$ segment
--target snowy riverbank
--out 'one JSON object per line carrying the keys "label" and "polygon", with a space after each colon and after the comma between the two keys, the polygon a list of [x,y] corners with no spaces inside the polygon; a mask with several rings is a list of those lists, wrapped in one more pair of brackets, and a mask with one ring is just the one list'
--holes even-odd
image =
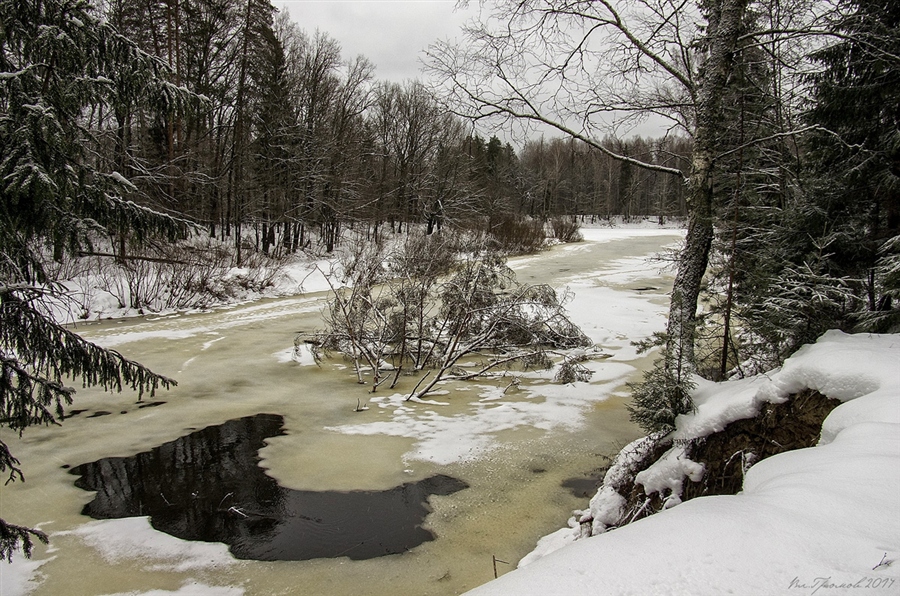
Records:
{"label": "snowy riverbank", "polygon": [[[179,269],[167,269],[167,264],[141,261],[126,270],[117,268],[115,262],[108,258],[84,258],[67,266],[60,273],[60,280],[69,297],[54,304],[53,313],[56,319],[63,323],[117,319],[146,315],[166,315],[178,312],[197,312],[210,309],[254,302],[263,299],[324,292],[331,288],[325,276],[336,270],[343,247],[355,243],[354,231],[347,231],[343,240],[334,253],[300,252],[276,259],[252,258],[253,266],[230,267],[225,260],[217,265],[207,264],[208,270],[190,275]],[[671,220],[661,227],[654,218],[625,223],[614,218],[611,222],[585,224],[582,228],[583,235],[590,241],[608,242],[640,235],[667,235],[683,227],[683,222]],[[206,281],[207,291],[193,295],[183,287],[169,287],[177,281],[194,284],[205,275],[212,276]],[[200,304],[173,308],[172,292],[185,292],[184,302]],[[229,248],[209,240],[207,250],[224,254]],[[400,242],[407,234],[387,235],[385,242]],[[173,280],[171,275],[184,276],[185,280]],[[203,251],[203,240],[198,238],[197,242]],[[143,308],[135,308],[134,303],[142,304]],[[525,258],[536,258],[540,253]]]}
{"label": "snowy riverbank", "polygon": [[[195,314],[177,313],[78,325],[85,337],[175,377],[180,384],[146,407],[132,395],[79,390],[73,407],[80,410],[59,427],[29,429],[14,449],[26,467],[27,481],[3,487],[2,516],[43,528],[52,537],[49,549],[38,547],[31,562],[20,557],[2,568],[2,595],[26,594],[244,594],[248,596],[295,593],[297,585],[314,594],[459,594],[491,579],[490,555],[516,562],[570,510],[585,505],[564,482],[586,476],[639,434],[624,412],[624,382],[637,375],[645,359],[636,357],[631,342],[663,327],[671,273],[650,257],[681,239],[681,230],[602,228],[586,230],[586,242],[556,246],[544,253],[512,259],[510,263],[522,283],[546,283],[575,293],[566,307],[608,357],[587,363],[595,373],[590,383],[554,384],[552,371],[523,373],[521,385],[505,392],[509,379],[448,383],[434,404],[394,402],[388,392],[370,397],[338,357],[322,367],[304,366],[288,357],[297,332],[321,326],[321,294],[272,299]],[[292,490],[385,490],[441,472],[465,480],[472,486],[450,497],[436,498],[426,526],[437,538],[401,556],[361,561],[330,559],[278,564],[237,560],[217,544],[187,543],[155,531],[146,517],[129,520],[89,520],[79,512],[90,495],[73,486],[74,479],[62,465],[75,466],[112,456],[132,456],[203,428],[263,412],[283,415],[286,433],[270,440],[259,456],[268,475]],[[402,377],[397,392],[408,394],[416,378]],[[377,397],[366,412],[354,412],[359,401]],[[89,575],[72,569],[92,569]]]}
{"label": "snowy riverbank", "polygon": [[[543,539],[519,569],[469,593],[475,596],[516,595],[733,594],[743,595],[808,594],[900,594],[900,454],[900,335],[847,335],[834,330],[792,356],[780,370],[745,380],[702,384],[696,391],[697,413],[678,419],[678,438],[703,436],[725,427],[729,422],[753,416],[764,402],[777,403],[801,389],[810,388],[843,402],[826,418],[818,446],[773,456],[748,469],[740,495],[703,497],[688,501],[654,516],[592,538],[576,540],[577,529],[563,529]],[[681,483],[691,467],[685,460],[672,460],[656,474]],[[600,495],[590,505],[596,517],[615,504]]]}

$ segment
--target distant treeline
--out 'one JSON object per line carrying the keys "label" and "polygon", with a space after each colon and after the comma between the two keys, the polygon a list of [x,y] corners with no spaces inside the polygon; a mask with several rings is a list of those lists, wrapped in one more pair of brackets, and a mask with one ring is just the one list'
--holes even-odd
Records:
{"label": "distant treeline", "polygon": [[[407,223],[426,223],[429,230],[449,224],[490,228],[502,216],[528,216],[541,219],[562,214],[617,215],[684,214],[682,181],[617,162],[577,142],[553,139],[528,142],[519,153],[495,137],[486,140],[474,133],[471,126],[454,116],[419,82],[393,83],[376,81],[372,64],[363,56],[344,60],[338,42],[322,32],[307,34],[265,0],[110,0],[100,10],[106,20],[167,66],[171,83],[190,92],[156,106],[131,95],[141,86],[118,85],[119,101],[108,109],[97,108],[85,115],[96,146],[91,148],[98,167],[118,172],[136,185],[133,200],[160,209],[181,213],[206,226],[211,236],[234,239],[240,261],[240,246],[250,240],[266,253],[276,247],[292,251],[309,241],[311,228],[330,251],[342,225],[356,221],[395,229]],[[652,162],[686,168],[691,145],[685,139],[606,141],[619,152]]]}

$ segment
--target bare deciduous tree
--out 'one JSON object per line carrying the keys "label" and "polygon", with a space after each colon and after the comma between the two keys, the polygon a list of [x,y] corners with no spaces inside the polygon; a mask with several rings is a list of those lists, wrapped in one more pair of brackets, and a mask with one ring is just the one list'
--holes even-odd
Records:
{"label": "bare deciduous tree", "polygon": [[[555,131],[579,140],[624,164],[671,174],[685,183],[689,222],[672,294],[666,338],[664,370],[676,414],[692,407],[684,389],[690,375],[696,372],[694,345],[701,282],[708,266],[716,218],[716,190],[713,176],[718,159],[735,151],[735,146],[724,145],[722,131],[736,126],[734,114],[725,104],[742,48],[763,46],[783,68],[778,72],[782,84],[801,67],[796,41],[808,34],[818,35],[823,28],[814,21],[827,11],[827,2],[783,2],[774,10],[763,0],[641,0],[626,3],[615,0],[539,0],[532,2],[495,0],[481,22],[470,25],[462,44],[439,43],[429,50],[429,70],[438,77],[437,89],[459,115],[476,120],[499,119]],[[629,156],[601,141],[608,134],[626,134],[651,117],[671,131],[688,135],[692,142],[691,166],[686,175],[676,168]],[[768,138],[788,137],[797,133],[786,119]],[[789,90],[773,84],[769,96],[780,103]],[[745,139],[747,145],[760,139]]]}

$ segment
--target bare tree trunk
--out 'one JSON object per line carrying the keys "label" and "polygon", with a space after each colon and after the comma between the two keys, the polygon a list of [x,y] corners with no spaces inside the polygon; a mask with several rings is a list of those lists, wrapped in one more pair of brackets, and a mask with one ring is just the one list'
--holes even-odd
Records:
{"label": "bare tree trunk", "polygon": [[252,4],[251,0],[247,0],[242,43],[242,53],[237,84],[235,103],[235,119],[234,136],[232,148],[232,158],[233,220],[235,231],[234,239],[235,243],[235,263],[238,268],[242,266],[241,226],[243,222],[244,211],[243,206],[246,200],[244,182],[245,137],[246,133],[245,120],[247,107],[245,102],[246,98],[249,54],[249,43],[251,32],[251,20]]}
{"label": "bare tree trunk", "polygon": [[283,246],[286,253],[293,252],[292,247],[292,225],[290,221],[286,221],[282,223],[283,231]]}
{"label": "bare tree trunk", "polygon": [[676,380],[680,382],[688,375],[692,374],[696,368],[694,344],[694,334],[696,326],[696,315],[702,279],[708,265],[709,253],[713,237],[712,219],[710,215],[711,197],[703,196],[698,188],[692,195],[699,200],[700,208],[693,206],[690,212],[685,244],[679,259],[679,265],[672,292],[667,330],[668,339],[667,344],[668,355],[671,359],[670,370]]}
{"label": "bare tree trunk", "polygon": [[697,310],[702,280],[708,264],[713,235],[713,190],[712,169],[718,141],[715,134],[724,124],[722,97],[733,68],[735,51],[748,0],[721,0],[710,7],[708,34],[708,50],[698,91],[692,165],[688,183],[689,224],[672,292],[667,333],[667,368],[672,378],[680,383],[689,375],[697,371],[694,346]]}

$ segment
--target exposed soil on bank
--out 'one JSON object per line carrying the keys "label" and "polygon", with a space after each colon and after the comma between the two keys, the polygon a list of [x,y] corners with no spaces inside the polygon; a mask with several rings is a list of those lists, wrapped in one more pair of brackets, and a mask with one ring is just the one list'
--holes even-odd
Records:
{"label": "exposed soil on bank", "polygon": [[[742,490],[744,476],[749,468],[766,458],[788,451],[812,447],[818,443],[823,421],[840,402],[811,389],[806,389],[789,397],[787,401],[779,404],[766,404],[755,417],[733,422],[721,431],[702,438],[690,440],[685,447],[685,457],[706,467],[701,479],[695,482],[685,479],[679,503],[696,497],[714,495],[734,495]],[[634,482],[635,476],[661,458],[672,446],[672,442],[664,438],[654,442],[647,442],[641,446],[642,453],[613,487],[626,499],[627,504],[617,526],[622,526],[660,511],[666,507],[666,499],[671,495],[655,493],[648,496],[643,486]]]}

